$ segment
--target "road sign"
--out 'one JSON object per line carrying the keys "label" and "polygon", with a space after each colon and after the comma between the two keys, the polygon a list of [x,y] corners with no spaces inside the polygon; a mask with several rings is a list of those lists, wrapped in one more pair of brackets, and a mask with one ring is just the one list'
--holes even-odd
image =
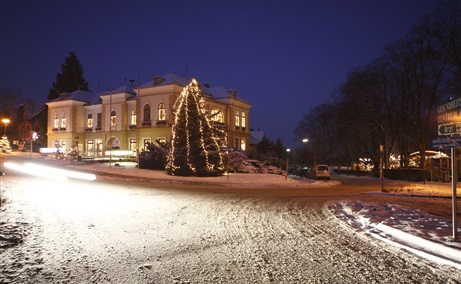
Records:
{"label": "road sign", "polygon": [[432,139],[432,147],[438,149],[446,149],[457,148],[461,148],[461,137],[448,137],[444,138]]}
{"label": "road sign", "polygon": [[222,147],[221,150],[223,152],[233,152],[235,149],[231,147]]}
{"label": "road sign", "polygon": [[451,124],[443,124],[438,126],[438,135],[448,135],[461,134],[461,123],[453,123]]}
{"label": "road sign", "polygon": [[[460,97],[438,106],[438,113],[437,120],[439,128],[439,135],[450,135],[460,133],[455,131],[455,127],[451,128],[454,131],[449,131],[450,129],[450,125],[456,124],[456,122],[460,122],[461,116],[461,97]],[[442,127],[442,131],[440,131],[441,129]]]}

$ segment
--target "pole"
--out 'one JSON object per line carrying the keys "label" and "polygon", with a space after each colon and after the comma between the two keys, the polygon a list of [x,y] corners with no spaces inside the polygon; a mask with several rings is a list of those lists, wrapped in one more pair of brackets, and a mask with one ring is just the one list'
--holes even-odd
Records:
{"label": "pole", "polygon": [[111,138],[112,132],[112,118],[111,114],[112,110],[112,89],[110,92],[110,101],[109,118],[109,137],[110,135],[108,142],[110,142],[110,150],[109,148],[110,154],[110,169],[112,165],[112,136]]}
{"label": "pole", "polygon": [[290,158],[287,158],[286,163],[286,169],[285,180],[287,180],[288,173],[289,159]]}
{"label": "pole", "polygon": [[383,151],[384,146],[382,145],[380,145],[380,171],[381,187],[381,191],[384,192],[384,177],[383,164],[384,160],[383,157],[384,151]]}
{"label": "pole", "polygon": [[451,148],[451,160],[452,182],[452,212],[453,234],[453,240],[456,241],[457,239],[457,178],[458,180],[457,171],[457,163],[456,150],[455,148]]}

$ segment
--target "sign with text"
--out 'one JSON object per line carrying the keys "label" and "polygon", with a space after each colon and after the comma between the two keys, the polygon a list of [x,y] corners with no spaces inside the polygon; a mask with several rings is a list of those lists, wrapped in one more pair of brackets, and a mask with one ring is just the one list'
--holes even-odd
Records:
{"label": "sign with text", "polygon": [[448,137],[444,138],[432,139],[432,147],[438,149],[446,149],[457,148],[461,148],[461,137]]}
{"label": "sign with text", "polygon": [[[439,125],[439,129],[441,124],[448,124],[452,123],[461,122],[460,120],[461,116],[461,97],[452,100],[439,106],[438,109],[438,115],[437,120]],[[441,135],[451,135],[449,134],[438,134]]]}
{"label": "sign with text", "polygon": [[450,135],[461,134],[461,123],[456,123],[452,124],[447,124],[439,125],[438,128],[438,135]]}

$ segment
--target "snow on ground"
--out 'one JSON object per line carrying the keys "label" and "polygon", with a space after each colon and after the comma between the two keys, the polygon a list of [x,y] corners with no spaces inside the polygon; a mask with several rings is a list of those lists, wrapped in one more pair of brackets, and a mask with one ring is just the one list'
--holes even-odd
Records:
{"label": "snow on ground", "polygon": [[[355,200],[342,200],[344,201],[329,204],[328,208],[339,218],[357,230],[378,239],[411,252],[420,256],[442,264],[449,265],[461,270],[461,243],[459,239],[455,241],[448,236],[452,236],[452,220],[430,215],[413,208],[406,207],[390,204],[369,203]],[[55,164],[60,164],[70,168],[109,175],[112,180],[126,176],[151,179],[157,182],[185,184],[212,184],[224,186],[253,187],[307,187],[330,186],[338,185],[339,181],[318,181],[268,174],[232,174],[219,177],[187,177],[169,176],[163,171],[156,171],[139,169],[135,167],[135,163],[126,162],[100,163],[85,163],[69,164],[69,161],[56,161],[46,160]],[[417,194],[415,195],[447,196],[451,195],[451,188],[449,184],[429,183],[423,184],[416,184],[412,186],[397,186],[394,190],[391,185],[388,193],[375,192],[370,194],[382,195]],[[461,229],[458,227],[458,237],[461,236]]]}
{"label": "snow on ground", "polygon": [[[407,250],[418,255],[440,263],[453,266],[461,270],[461,240],[454,241],[446,236],[452,236],[452,221],[427,214],[415,209],[391,204],[378,204],[361,202],[356,200],[347,200],[331,204],[330,208],[335,215],[356,229],[383,241]],[[285,176],[269,174],[231,174],[227,176],[203,178],[195,177],[175,177],[167,175],[164,171],[157,171],[137,169],[134,163],[124,162],[109,165],[105,163],[96,163],[88,165],[73,165],[73,167],[97,172],[103,172],[122,176],[126,175],[167,181],[209,183],[231,186],[248,187],[304,187],[333,186],[338,185],[339,181],[316,181],[305,179],[296,179],[290,175],[286,180]],[[375,192],[371,194],[409,194],[439,196],[445,196],[451,194],[451,187],[447,184],[433,183],[429,183],[410,186],[397,187],[394,191],[391,186],[390,193]],[[461,236],[461,228],[458,228],[458,236]]]}

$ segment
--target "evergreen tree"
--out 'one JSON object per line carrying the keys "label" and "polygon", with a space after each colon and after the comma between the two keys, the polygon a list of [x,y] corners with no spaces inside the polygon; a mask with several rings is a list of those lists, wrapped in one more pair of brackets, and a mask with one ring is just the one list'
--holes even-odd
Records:
{"label": "evergreen tree", "polygon": [[48,100],[52,100],[58,97],[60,93],[65,92],[72,92],[77,90],[81,90],[88,91],[88,84],[83,76],[83,68],[75,53],[74,52],[70,52],[69,56],[65,58],[65,63],[61,65],[61,73],[56,74],[56,81],[51,85],[53,86],[49,90]]}
{"label": "evergreen tree", "polygon": [[222,155],[220,151],[222,144],[222,136],[219,130],[210,124],[209,115],[205,108],[205,104],[200,87],[196,80],[192,79],[191,83],[185,87],[183,91],[176,101],[174,107],[175,115],[175,119],[172,131],[172,138],[170,151],[167,168],[169,174],[173,175],[188,176],[192,175],[197,176],[206,176],[222,174],[224,169]]}

